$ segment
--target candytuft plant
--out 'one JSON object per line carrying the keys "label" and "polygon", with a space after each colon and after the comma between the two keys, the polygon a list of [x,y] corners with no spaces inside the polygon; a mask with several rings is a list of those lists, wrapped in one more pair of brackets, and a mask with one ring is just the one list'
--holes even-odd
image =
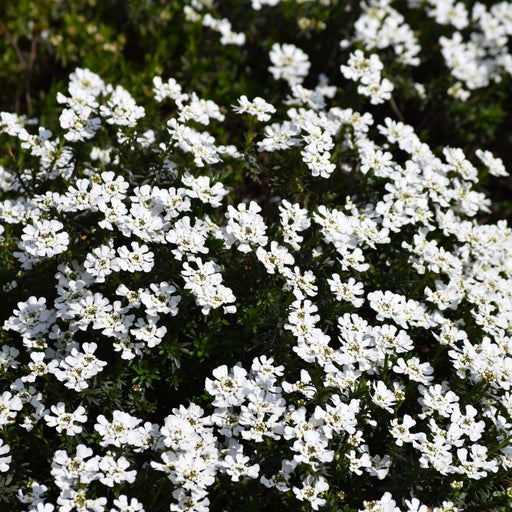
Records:
{"label": "candytuft plant", "polygon": [[[506,154],[496,151],[510,135],[499,131],[509,104],[512,3],[372,0],[368,2],[264,0],[241,2],[194,0],[126,7],[100,20],[97,42],[116,55],[120,71],[104,70],[109,58],[99,53],[98,61],[75,46],[65,49],[82,4],[65,16],[57,7],[50,20],[63,20],[62,39],[49,23],[47,55],[62,72],[73,61],[64,84],[44,82],[51,94],[38,102],[17,92],[11,108],[0,113],[0,281],[2,288],[0,335],[0,509],[31,512],[273,511],[426,512],[509,510],[512,493],[512,234],[498,188],[507,183]],[[161,35],[168,34],[173,19],[184,39],[170,38],[173,61],[164,65]],[[15,23],[2,24],[12,49],[21,49]],[[34,63],[28,75],[44,73]],[[105,5],[89,4],[104,15]]]}

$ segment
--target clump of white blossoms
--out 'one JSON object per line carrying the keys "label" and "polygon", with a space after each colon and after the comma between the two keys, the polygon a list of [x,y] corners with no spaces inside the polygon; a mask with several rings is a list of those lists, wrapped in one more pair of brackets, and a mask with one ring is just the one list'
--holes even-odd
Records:
{"label": "clump of white blossoms", "polygon": [[[353,80],[368,111],[340,105],[338,88],[324,76],[308,77],[313,64],[306,53],[294,44],[273,42],[265,72],[276,89],[287,93],[236,94],[219,104],[173,79],[157,76],[144,87],[153,93],[154,104],[142,106],[123,86],[107,84],[89,69],[74,70],[66,93],[56,97],[62,108],[55,134],[14,114],[1,113],[0,135],[32,159],[30,168],[0,167],[1,247],[6,256],[0,376],[6,388],[0,393],[0,474],[16,474],[14,497],[30,512],[142,512],[157,509],[206,512],[249,500],[250,505],[296,508],[362,511],[455,512],[479,500],[485,486],[503,501],[512,463],[512,231],[505,221],[482,222],[491,205],[481,188],[482,176],[507,177],[505,162],[482,147],[469,152],[455,146],[430,147],[401,116],[390,94],[401,80],[388,81],[383,50],[390,51],[390,63],[408,68],[418,66],[421,56],[416,34],[388,0],[362,3],[352,39],[341,43],[362,45],[334,68],[343,88]],[[509,3],[488,8],[479,4],[470,12],[459,3],[409,1],[408,6],[444,28],[453,27],[453,37],[438,40],[452,77],[472,91],[498,80],[510,66],[505,49],[511,31]],[[193,0],[184,9],[186,23],[218,33],[221,45],[243,46],[247,39],[216,13],[213,1]],[[253,10],[280,8],[277,0],[252,0]],[[27,461],[39,442],[36,471]]]}
{"label": "clump of white blossoms", "polygon": [[368,59],[361,50],[357,50],[351,54],[347,64],[341,66],[341,71],[345,78],[359,82],[358,93],[370,97],[371,104],[379,104],[391,98],[391,93],[393,90],[393,84],[386,78],[381,78],[381,73],[383,69],[383,65],[377,54],[372,54]]}
{"label": "clump of white blossoms", "polygon": [[248,99],[244,94],[238,100],[239,105],[233,107],[233,110],[239,114],[248,113],[254,116],[256,116],[259,121],[267,121],[271,118],[270,114],[275,112],[275,108],[271,104],[267,103],[263,98],[257,97],[250,101]]}
{"label": "clump of white blossoms", "polygon": [[35,262],[44,257],[50,257],[66,251],[69,243],[69,235],[63,229],[64,225],[57,220],[38,220],[32,225],[27,225],[23,228],[23,232],[19,246],[24,252],[17,254],[18,259],[23,262],[24,266],[29,268]]}
{"label": "clump of white blossoms", "polygon": [[310,63],[309,58],[305,52],[293,44],[283,44],[275,43],[272,47],[269,56],[272,65],[269,69],[275,79],[285,79],[290,85],[301,84],[308,73],[310,68]]}

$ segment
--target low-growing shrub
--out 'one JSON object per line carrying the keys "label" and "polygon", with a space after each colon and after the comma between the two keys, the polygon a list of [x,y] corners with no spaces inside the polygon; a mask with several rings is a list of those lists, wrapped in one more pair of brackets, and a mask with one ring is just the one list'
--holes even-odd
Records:
{"label": "low-growing shrub", "polygon": [[214,3],[195,0],[179,9],[188,46],[175,73],[124,77],[135,89],[107,79],[90,67],[77,67],[56,97],[53,112],[38,119],[12,112],[0,113],[0,245],[2,296],[0,342],[0,506],[2,510],[125,512],[252,510],[409,511],[509,510],[512,491],[512,231],[494,208],[485,190],[508,176],[504,163],[485,143],[505,140],[498,130],[507,109],[511,57],[507,46],[512,30],[512,3],[486,5],[432,1],[308,2],[268,0]]}

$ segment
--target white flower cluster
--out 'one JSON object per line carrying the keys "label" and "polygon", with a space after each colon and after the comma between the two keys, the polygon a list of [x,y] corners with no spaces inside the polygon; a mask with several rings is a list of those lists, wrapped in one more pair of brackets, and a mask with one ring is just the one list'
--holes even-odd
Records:
{"label": "white flower cluster", "polygon": [[[358,42],[368,51],[381,50],[389,48],[393,48],[397,60],[401,63],[412,66],[420,65],[420,59],[418,55],[421,49],[413,30],[406,22],[404,16],[393,7],[391,0],[371,0],[361,3],[361,14],[353,24],[354,34],[350,41],[342,41],[342,48]],[[434,1],[435,4],[445,4],[444,0],[439,2]],[[409,0],[409,4],[416,4],[415,0]]]}
{"label": "white flower cluster", "polygon": [[201,312],[207,316],[211,309],[215,309],[222,305],[227,304],[223,309],[225,313],[234,313],[237,306],[228,304],[233,303],[236,299],[231,289],[222,284],[222,275],[220,272],[220,267],[211,261],[204,262],[199,258],[189,259],[197,268],[192,267],[188,262],[184,263],[181,274],[185,282],[184,288],[191,290],[196,299],[197,305],[202,306]]}
{"label": "white flower cluster", "polygon": [[[139,476],[129,457],[143,453],[150,462],[143,469],[161,471],[173,486],[170,511],[210,510],[209,491],[220,478],[236,483],[252,481],[305,502],[315,510],[326,504],[331,469],[348,475],[347,483],[368,476],[382,481],[400,471],[404,452],[420,470],[431,471],[437,477],[473,482],[512,469],[512,230],[503,222],[481,225],[475,216],[489,210],[489,200],[476,189],[481,172],[459,148],[447,147],[436,154],[409,126],[388,117],[371,132],[373,115],[327,105],[335,92],[322,78],[311,92],[301,85],[310,68],[307,55],[295,46],[274,44],[270,56],[273,78],[287,80],[293,95],[276,108],[260,98],[239,97],[235,110],[272,124],[261,127],[259,151],[294,155],[312,178],[339,179],[340,165],[372,190],[371,199],[355,196],[326,204],[276,198],[269,202],[277,222],[253,199],[226,204],[227,189],[217,168],[226,159],[240,164],[245,149],[216,143],[214,121],[224,122],[221,106],[183,91],[175,79],[153,81],[156,102],[172,100],[177,108],[161,132],[139,131],[146,113],[123,88],[107,85],[91,71],[78,69],[71,76],[68,98],[60,94],[62,140],[42,128],[32,137],[24,118],[1,113],[1,132],[22,142],[22,147],[41,162],[30,177],[39,187],[27,194],[23,176],[2,168],[0,219],[11,235],[21,276],[44,270],[53,287],[47,296],[28,295],[9,311],[3,329],[17,346],[2,345],[0,367],[13,381],[0,396],[0,426],[18,425],[30,432],[38,424],[65,436],[68,446],[53,453],[47,484],[53,485],[58,511],[144,512],[140,499],[122,494]],[[242,363],[217,366],[203,384],[211,414],[196,403],[175,406],[160,426],[119,409],[94,417],[84,405],[72,406],[62,401],[45,403],[41,382],[49,382],[82,399],[109,368],[106,358],[119,357],[118,364],[132,364],[162,347],[185,309],[229,323],[244,307],[237,295],[259,270],[279,296],[270,353],[255,356],[248,371]],[[393,47],[406,64],[415,65],[418,51],[411,31],[386,0],[368,2],[355,32],[374,49]],[[383,65],[377,55],[356,50],[341,71],[347,79],[360,81],[360,91],[376,104],[390,98],[392,84],[382,77]],[[427,511],[427,506],[414,496],[422,489],[408,489],[410,495],[399,505],[388,491],[378,500],[362,502],[363,511]],[[140,181],[126,165],[124,152],[151,155],[157,183]],[[29,489],[18,494],[31,512],[51,512],[55,507],[42,498],[48,487],[32,481]],[[94,148],[76,171],[72,162],[99,131],[115,130],[112,147]],[[201,12],[208,2],[194,1],[187,17],[217,29],[229,40],[229,31]],[[507,175],[503,162],[485,150],[475,154],[494,176]],[[11,441],[0,440],[0,472],[7,472],[16,454]],[[440,23],[461,23],[430,1],[429,14]],[[243,262],[238,270],[247,283],[230,282],[230,262]],[[431,507],[435,511],[458,510],[441,496]],[[352,170],[336,155],[347,152],[358,162]],[[211,131],[198,132],[191,124],[199,123]],[[485,7],[479,8],[478,24],[485,20]],[[277,2],[253,2],[254,9]],[[106,451],[96,455],[90,441]],[[281,106],[288,119],[279,122]]]}
{"label": "white flower cluster", "polygon": [[377,54],[373,54],[367,59],[361,50],[357,50],[351,54],[347,65],[341,65],[341,71],[345,78],[360,82],[358,89],[358,93],[369,97],[372,104],[379,104],[391,98],[391,93],[393,89],[393,84],[386,78],[381,78],[381,72],[383,69],[383,65]]}
{"label": "white flower cluster", "polygon": [[275,43],[272,47],[269,56],[272,66],[268,67],[275,80],[282,78],[287,81],[290,86],[297,84],[301,84],[309,72],[310,64],[309,58],[304,51],[292,44],[283,44]]}
{"label": "white flower cluster", "polygon": [[[492,82],[500,82],[504,76],[512,74],[512,56],[509,50],[512,31],[512,6],[508,1],[495,2],[487,5],[481,2],[472,2],[469,8],[463,1],[447,0],[429,0],[425,2],[409,0],[408,5],[415,15],[430,18],[439,26],[443,27],[445,35],[440,35],[436,42],[440,45],[441,53],[454,80],[454,84],[447,86],[447,92],[452,96],[463,101],[470,97],[471,91],[485,87]],[[414,31],[405,20],[404,15],[395,9],[391,0],[371,0],[361,3],[361,13],[354,24],[354,36],[342,42],[342,48],[358,43],[367,52],[392,48],[398,63],[416,67],[421,63],[421,53],[432,49],[422,48]],[[419,84],[422,91],[423,84]]]}
{"label": "white flower cluster", "polygon": [[275,108],[260,97],[256,97],[251,101],[247,100],[249,99],[244,95],[238,99],[239,106],[234,106],[233,110],[239,114],[246,113],[256,116],[259,121],[267,121],[271,118],[270,114],[275,112]]}

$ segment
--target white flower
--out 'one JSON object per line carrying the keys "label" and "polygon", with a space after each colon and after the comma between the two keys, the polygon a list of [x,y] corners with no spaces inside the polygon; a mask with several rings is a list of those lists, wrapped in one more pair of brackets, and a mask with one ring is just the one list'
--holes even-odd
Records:
{"label": "white flower", "polygon": [[424,385],[420,385],[418,389],[422,396],[417,400],[422,405],[423,411],[418,417],[422,418],[429,416],[435,412],[444,417],[449,417],[454,411],[458,411],[460,415],[458,404],[459,398],[454,392],[450,390],[447,382],[445,380],[440,384],[436,384],[425,387]]}
{"label": "white flower", "polygon": [[290,85],[302,83],[310,68],[310,62],[307,54],[293,44],[282,44],[274,43],[269,55],[271,61],[273,65],[268,68],[275,80],[282,78],[286,80]]}
{"label": "white flower", "polygon": [[369,502],[367,501],[362,502],[365,507],[364,509],[359,509],[358,512],[400,512],[400,508],[396,506],[396,502],[392,497],[391,493],[385,492],[380,500],[373,501]]}
{"label": "white flower", "polygon": [[[197,305],[202,306],[202,313],[207,315],[211,309],[215,309],[222,305],[232,303],[236,299],[231,289],[222,284],[222,276],[219,271],[219,267],[212,262],[203,263],[201,259],[197,257],[192,257],[191,260],[199,268],[195,269],[187,262],[183,265],[183,269],[181,273],[186,283],[184,289],[190,289],[195,296]],[[234,313],[237,308],[233,305],[224,306],[225,313]]]}
{"label": "white flower", "polygon": [[93,329],[101,329],[106,327],[105,322],[107,314],[112,308],[109,300],[100,293],[90,293],[90,292],[82,298],[77,297],[77,301],[68,303],[68,312],[64,316],[67,318],[78,318],[73,322],[73,326],[85,331],[92,322]]}
{"label": "white flower", "polygon": [[41,503],[37,503],[36,507],[29,512],[52,512],[56,509],[55,508],[53,504],[40,502]]}
{"label": "white flower", "polygon": [[238,99],[239,106],[233,106],[233,110],[239,114],[246,113],[256,116],[259,121],[267,121],[272,117],[268,114],[274,113],[276,110],[274,106],[268,103],[261,97],[256,97],[251,101],[248,100],[247,96],[243,95]]}
{"label": "white flower", "polygon": [[489,169],[489,173],[494,176],[498,177],[509,176],[509,174],[506,170],[503,162],[501,158],[495,157],[491,152],[486,150],[477,149],[475,152],[476,155],[483,163]]}
{"label": "white flower", "polygon": [[424,363],[420,362],[419,358],[413,356],[406,361],[402,358],[398,358],[396,365],[392,367],[396,373],[408,375],[411,380],[419,382],[426,385],[434,379],[433,375],[434,369],[428,362]]}
{"label": "white flower", "polygon": [[277,123],[273,123],[270,125],[266,125],[264,129],[264,139],[258,143],[258,147],[259,151],[271,151],[288,149],[299,144],[300,143],[300,139],[296,137],[300,133],[300,129],[295,125],[287,121],[286,121],[281,124]]}
{"label": "white flower", "polygon": [[132,484],[135,480],[137,474],[136,470],[126,471],[130,464],[124,456],[116,460],[113,456],[107,455],[99,460],[98,469],[104,474],[99,477],[100,482],[109,487],[114,487],[114,485],[125,481]]}
{"label": "white flower", "polygon": [[87,417],[85,414],[86,410],[83,406],[79,406],[74,412],[70,413],[66,412],[64,402],[60,402],[55,405],[51,406],[50,410],[55,416],[48,414],[44,416],[44,419],[50,427],[55,427],[59,433],[65,430],[66,434],[72,436],[76,435],[78,433],[82,432],[82,426],[74,424],[75,422],[80,423],[87,421]]}
{"label": "white flower", "polygon": [[136,126],[137,120],[145,116],[144,107],[138,106],[130,94],[125,89],[117,85],[105,107],[103,104],[100,108],[101,115],[106,118],[107,123],[122,126],[132,127]]}
{"label": "white flower", "polygon": [[60,221],[54,220],[37,221],[32,225],[28,225],[24,227],[20,247],[26,251],[31,255],[37,257],[50,257],[66,251],[69,243],[69,235],[65,232],[60,232],[64,226]]}
{"label": "white flower", "polygon": [[250,459],[242,453],[233,453],[226,456],[222,462],[222,466],[224,467],[227,474],[231,476],[231,481],[238,482],[242,477],[257,478],[259,474],[259,464],[254,464],[250,466],[248,463]]}
{"label": "white flower", "polygon": [[271,244],[270,251],[265,250],[262,246],[257,248],[256,253],[257,258],[263,263],[268,273],[274,274],[276,270],[282,271],[285,265],[291,265],[294,263],[294,259],[286,247],[279,245],[276,241],[272,241]]}
{"label": "white flower", "polygon": [[137,447],[142,445],[142,441],[140,433],[137,429],[142,420],[138,419],[123,411],[115,410],[113,413],[113,418],[110,423],[103,414],[97,417],[97,422],[93,427],[102,437],[100,445],[105,447],[111,444],[117,447],[120,447],[126,444],[132,446]]}
{"label": "white flower", "polygon": [[394,85],[386,78],[382,78],[384,79],[369,82],[368,84],[362,84],[358,86],[358,93],[370,97],[370,102],[375,105],[380,104],[387,100],[391,99],[391,93],[394,89]]}
{"label": "white flower", "polygon": [[87,498],[85,489],[76,490],[71,488],[67,488],[62,490],[62,491],[57,499],[57,503],[59,506],[59,512],[71,512],[72,510],[92,512],[104,512],[107,501],[107,498],[103,497],[97,498]]}
{"label": "white flower", "polygon": [[65,386],[76,391],[80,391],[88,387],[87,379],[90,379],[100,372],[108,363],[99,359],[93,354],[97,347],[97,343],[83,343],[82,348],[84,352],[79,352],[76,348],[72,348],[70,354],[60,361],[59,366],[49,369],[56,377],[59,381],[64,382]]}
{"label": "white flower", "polygon": [[119,269],[114,260],[115,256],[115,251],[110,245],[102,245],[102,246],[95,248],[91,253],[87,254],[84,264],[85,269],[87,273],[94,277],[97,283],[101,283],[105,281],[105,277],[114,271]]}
{"label": "white flower", "polygon": [[322,152],[317,150],[315,147],[308,146],[301,154],[303,162],[306,163],[311,172],[312,176],[319,176],[323,178],[328,178],[335,169],[336,165],[330,162],[331,154],[327,151]]}
{"label": "white flower", "polygon": [[367,84],[375,81],[375,77],[379,80],[383,65],[377,54],[371,54],[369,58],[366,58],[364,54],[361,50],[355,50],[350,56],[347,65],[342,65],[340,69],[345,78],[355,81],[361,80],[362,82]]}
{"label": "white flower", "polygon": [[392,83],[387,79],[380,76],[383,69],[383,65],[377,54],[372,54],[367,59],[361,50],[357,50],[351,54],[347,65],[342,65],[340,69],[345,78],[355,81],[359,81],[358,93],[370,97],[371,104],[379,104],[391,98],[391,93],[394,87]]}
{"label": "white flower", "polygon": [[142,504],[135,498],[130,498],[130,502],[128,497],[122,494],[118,497],[120,498],[115,499],[113,503],[116,508],[114,508],[109,512],[145,512]]}
{"label": "white flower", "polygon": [[64,135],[64,139],[74,142],[93,138],[101,126],[101,120],[98,118],[88,118],[92,111],[89,107],[84,107],[78,112],[74,109],[64,109],[59,118],[61,127],[67,130]]}
{"label": "white flower", "polygon": [[6,472],[9,470],[10,464],[12,460],[12,456],[3,456],[6,454],[10,451],[10,447],[8,444],[4,444],[4,440],[0,438],[0,472]]}
{"label": "white flower", "polygon": [[247,375],[247,371],[240,366],[235,366],[232,373],[228,373],[228,369],[226,365],[222,365],[212,372],[216,380],[206,378],[205,383],[205,390],[216,399],[211,404],[217,407],[222,407],[238,405],[241,403],[248,389]]}
{"label": "white flower", "polygon": [[148,272],[153,268],[154,262],[154,254],[150,252],[148,246],[144,245],[140,246],[137,242],[131,242],[132,252],[125,246],[120,247],[118,250],[119,257],[114,260],[117,265],[123,270],[130,272],[134,272],[141,271]]}
{"label": "white flower", "polygon": [[354,281],[356,280],[351,276],[346,283],[342,283],[339,274],[334,273],[331,279],[326,280],[330,284],[330,288],[338,301],[344,300],[350,302],[357,308],[363,304],[365,299],[357,296],[364,294],[363,283]]}
{"label": "white flower", "polygon": [[196,219],[195,224],[192,226],[190,217],[184,216],[178,220],[166,234],[166,240],[172,244],[177,246],[172,252],[177,260],[182,260],[184,255],[188,257],[191,253],[194,255],[200,253],[204,254],[208,253],[208,249],[205,245],[208,233],[208,229],[204,223],[200,220]]}
{"label": "white flower", "polygon": [[78,91],[84,91],[94,97],[97,96],[105,91],[105,85],[100,76],[85,68],[76,68],[70,75],[69,91],[73,96]]}
{"label": "white flower", "polygon": [[45,333],[55,321],[55,311],[46,307],[46,297],[37,298],[32,295],[26,302],[18,302],[17,307],[13,312],[13,314],[4,324],[5,329],[13,330],[28,337],[33,337]]}
{"label": "white flower", "polygon": [[78,483],[85,484],[97,479],[100,475],[98,472],[98,456],[92,457],[93,453],[92,449],[83,444],[79,444],[76,448],[76,453],[74,457],[70,457],[65,450],[60,450],[56,451],[53,457],[52,468],[51,473],[55,479],[56,485],[62,489],[68,489]]}
{"label": "white flower", "polygon": [[427,506],[422,504],[421,503],[417,498],[413,498],[410,500],[403,500],[405,501],[405,505],[408,507],[406,511],[403,512],[429,512],[429,510]]}
{"label": "white flower", "polygon": [[316,478],[310,474],[302,480],[302,487],[293,487],[293,491],[297,499],[304,501],[308,501],[313,509],[314,510],[318,510],[327,501],[319,496],[330,488],[326,480],[321,476]]}
{"label": "white flower", "polygon": [[190,492],[182,488],[177,488],[172,494],[174,499],[178,500],[178,503],[170,503],[170,510],[173,512],[186,512],[190,511],[199,512],[210,512],[210,502],[208,498],[204,496],[204,494],[196,489]]}
{"label": "white flower", "polygon": [[256,10],[260,10],[263,5],[273,6],[277,5],[280,1],[281,0],[252,0],[252,8]]}
{"label": "white flower", "polygon": [[223,198],[228,194],[228,190],[219,182],[212,184],[209,177],[205,176],[194,177],[187,172],[185,172],[182,178],[182,182],[189,190],[180,189],[178,192],[182,190],[191,198],[197,198],[204,203],[208,203],[214,207],[220,206]]}
{"label": "white flower", "polygon": [[138,294],[137,295],[142,303],[146,306],[146,315],[153,316],[159,313],[169,313],[174,317],[178,312],[177,306],[181,299],[180,295],[173,295],[173,293],[177,291],[175,287],[164,281],[158,284],[152,283],[149,290],[147,289]]}
{"label": "white flower", "polygon": [[19,354],[19,350],[13,347],[7,345],[3,345],[0,354],[0,370],[6,370],[9,368],[17,368],[20,363],[16,358]]}
{"label": "white flower", "polygon": [[228,238],[227,242],[230,246],[234,241],[238,241],[238,250],[242,252],[247,253],[252,251],[251,245],[257,245],[262,246],[266,245],[268,239],[265,235],[267,228],[263,219],[259,213],[262,209],[256,202],[250,201],[248,210],[245,203],[241,203],[235,208],[229,205],[226,215],[228,219],[228,223],[226,227]]}
{"label": "white flower", "polygon": [[374,393],[372,397],[372,401],[377,405],[381,407],[391,413],[393,413],[393,407],[396,402],[393,392],[388,389],[383,381],[378,381],[373,383]]}
{"label": "white flower", "polygon": [[182,87],[177,82],[174,78],[170,78],[164,83],[161,77],[157,76],[153,78],[153,90],[155,94],[155,99],[159,102],[163,102],[166,98],[170,98],[177,102],[181,102],[188,99],[188,95],[182,93]]}
{"label": "white flower", "polygon": [[138,340],[146,342],[148,347],[151,348],[160,344],[168,329],[164,326],[157,327],[157,323],[159,319],[159,315],[147,315],[145,319],[139,318],[134,325],[134,328],[130,329],[130,333]]}
{"label": "white flower", "polygon": [[404,442],[411,443],[417,438],[416,434],[412,434],[409,429],[416,425],[416,421],[412,417],[405,413],[402,419],[402,423],[400,424],[398,419],[391,420],[391,427],[390,431],[395,440],[396,444],[402,447]]}
{"label": "white flower", "polygon": [[316,281],[316,277],[312,271],[308,270],[301,274],[299,267],[295,266],[293,270],[288,267],[283,267],[282,274],[286,278],[286,283],[284,287],[285,290],[291,290],[297,299],[301,300],[308,296],[314,296],[317,294],[318,288],[315,283]]}
{"label": "white flower", "polygon": [[318,469],[318,463],[324,463],[331,462],[334,457],[334,450],[327,450],[328,443],[328,439],[317,431],[315,430],[307,430],[303,435],[301,439],[297,439],[292,446],[292,450],[296,452],[293,458],[298,463],[304,463],[310,465],[314,470]]}
{"label": "white flower", "polygon": [[486,426],[484,420],[476,421],[478,411],[470,404],[466,405],[466,414],[463,414],[457,403],[451,415],[451,424],[449,429],[449,433],[452,433],[458,437],[465,434],[473,443],[481,438]]}

